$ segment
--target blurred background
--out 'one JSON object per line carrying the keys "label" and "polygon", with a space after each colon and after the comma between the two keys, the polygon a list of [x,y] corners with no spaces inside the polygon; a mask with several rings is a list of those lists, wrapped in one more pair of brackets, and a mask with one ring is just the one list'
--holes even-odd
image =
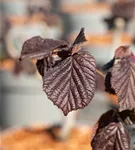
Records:
{"label": "blurred background", "polygon": [[[88,41],[84,48],[90,52],[96,59],[97,63],[97,67],[100,71],[103,65],[113,58],[113,55],[116,48],[121,45],[130,45],[130,47],[135,53],[135,0],[69,0],[7,0],[0,0],[0,15],[1,19],[0,28],[0,77],[1,81],[0,85],[1,89],[0,111],[0,126],[2,130],[13,127],[18,127],[36,124],[49,124],[62,123],[64,119],[63,113],[49,100],[48,100],[46,95],[42,89],[42,79],[35,69],[34,62],[27,60],[19,64],[18,60],[24,41],[34,36],[40,35],[40,37],[66,40],[71,44],[74,40],[75,36],[79,33],[81,27],[84,27]],[[117,99],[115,96],[111,96],[104,92],[104,82],[101,76],[97,75],[97,88],[96,93],[91,103],[85,108],[79,111],[76,118],[76,124],[93,126],[101,114],[112,108],[116,107]]]}

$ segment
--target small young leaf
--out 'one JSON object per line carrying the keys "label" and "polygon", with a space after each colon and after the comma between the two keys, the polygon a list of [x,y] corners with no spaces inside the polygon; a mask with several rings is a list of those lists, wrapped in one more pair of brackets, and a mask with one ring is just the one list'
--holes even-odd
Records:
{"label": "small young leaf", "polygon": [[85,36],[84,31],[86,29],[82,28],[81,28],[80,32],[76,38],[73,44],[72,45],[72,54],[77,53],[81,48],[82,44],[86,42],[87,41]]}
{"label": "small young leaf", "polygon": [[113,89],[115,89],[115,91],[118,97],[120,106],[120,110],[130,109],[135,108],[135,59],[131,56],[126,57],[122,58],[120,62],[114,65],[111,72],[112,77],[111,78],[111,84]]}
{"label": "small young leaf", "polygon": [[48,97],[57,107],[61,108],[65,116],[66,115],[70,112],[70,111],[80,109],[78,108],[83,108],[89,104],[94,95],[95,87],[96,66],[95,60],[89,53],[84,51],[81,51],[67,58],[57,65],[53,67],[53,68],[46,72],[44,72],[43,83],[43,88],[46,93]]}
{"label": "small young leaf", "polygon": [[87,41],[86,36],[85,38],[84,30],[86,29],[82,28],[81,28],[80,32],[76,38],[73,44],[72,43],[73,46],[77,44],[81,44]]}
{"label": "small young leaf", "polygon": [[95,125],[94,130],[91,141],[91,143],[93,150],[125,150],[129,150],[130,148],[130,139],[128,131],[126,129],[122,123],[122,122],[119,121],[120,119],[116,111],[112,110],[110,110],[101,116],[97,124]]}

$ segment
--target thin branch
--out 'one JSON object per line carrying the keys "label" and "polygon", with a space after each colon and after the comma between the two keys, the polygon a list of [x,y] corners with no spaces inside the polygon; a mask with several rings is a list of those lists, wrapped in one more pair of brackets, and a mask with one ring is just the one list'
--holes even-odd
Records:
{"label": "thin branch", "polygon": [[100,71],[97,69],[96,68],[96,72],[105,79],[105,75]]}

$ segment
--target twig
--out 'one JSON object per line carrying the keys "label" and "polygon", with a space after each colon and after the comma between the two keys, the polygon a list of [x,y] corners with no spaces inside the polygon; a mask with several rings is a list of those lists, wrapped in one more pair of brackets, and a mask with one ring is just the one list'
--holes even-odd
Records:
{"label": "twig", "polygon": [[97,69],[96,68],[96,72],[105,79],[105,75],[100,71]]}

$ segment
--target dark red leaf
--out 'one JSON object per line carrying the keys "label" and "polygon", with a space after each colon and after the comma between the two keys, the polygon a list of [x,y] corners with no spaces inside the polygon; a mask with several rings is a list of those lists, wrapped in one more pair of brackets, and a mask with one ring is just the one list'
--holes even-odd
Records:
{"label": "dark red leaf", "polygon": [[120,120],[119,116],[117,112],[113,110],[110,110],[101,116],[97,124],[95,125],[91,141],[91,143],[93,150],[129,150],[130,148],[130,137],[128,132],[124,126],[122,122],[118,121]]}
{"label": "dark red leaf", "polygon": [[36,66],[39,73],[43,78],[44,75],[44,69],[45,65],[44,67],[44,61],[46,60],[42,59],[40,61],[39,59],[36,63]]}
{"label": "dark red leaf", "polygon": [[78,52],[81,48],[82,44],[87,41],[85,37],[84,31],[83,27],[75,40],[75,42],[69,47],[67,43],[64,41],[49,39],[44,39],[39,36],[31,38],[24,43],[23,46],[20,59],[27,58],[37,59],[37,61],[36,66],[40,74],[43,78],[43,88],[47,95],[49,99],[53,101],[54,104],[61,108],[64,113],[64,115],[67,115],[70,111],[80,109],[78,108],[83,108],[88,105],[92,98],[93,98],[95,89],[96,67],[95,59],[87,52]]}
{"label": "dark red leaf", "polygon": [[53,67],[56,63],[54,59],[52,58],[54,57],[49,56],[45,58],[40,60],[37,60],[36,65],[38,71],[42,77],[44,76],[44,72],[48,71],[49,69]]}
{"label": "dark red leaf", "polygon": [[110,94],[116,95],[114,94],[116,94],[114,89],[112,88],[111,81],[111,76],[112,78],[111,72],[108,72],[106,75],[105,80],[105,84],[104,82],[105,86],[105,91],[109,93]]}
{"label": "dark red leaf", "polygon": [[49,99],[63,111],[64,115],[67,115],[70,111],[75,110],[82,108],[83,108],[89,104],[94,95],[95,87],[96,66],[95,60],[88,52],[82,51],[77,53],[72,56],[67,58],[57,65],[48,71],[44,72],[43,83],[43,88],[47,95]]}
{"label": "dark red leaf", "polygon": [[120,112],[119,113],[120,116],[126,125],[131,125],[135,124],[135,108],[131,110],[124,110]]}
{"label": "dark red leaf", "polygon": [[87,41],[85,36],[84,31],[86,29],[82,28],[81,28],[80,32],[76,38],[73,44],[72,45],[72,54],[76,53],[80,50],[83,43]]}
{"label": "dark red leaf", "polygon": [[73,46],[77,44],[81,44],[87,41],[85,36],[84,31],[86,29],[82,28],[81,28],[80,32],[76,38],[73,44]]}
{"label": "dark red leaf", "polygon": [[117,127],[116,138],[115,144],[114,147],[115,150],[129,150],[130,148],[130,137],[129,133],[122,123],[123,122],[120,122]]}
{"label": "dark red leaf", "polygon": [[25,42],[24,43],[22,49],[21,55],[21,59],[25,58],[29,57],[27,58],[37,59],[41,59],[46,57],[54,50],[60,47],[67,47],[68,49],[68,44],[64,41],[60,40],[46,39],[43,38],[39,36],[35,36],[37,37],[34,37],[30,39]]}
{"label": "dark red leaf", "polygon": [[118,97],[120,106],[120,110],[128,109],[132,109],[135,108],[135,59],[131,56],[123,58],[122,58],[120,62],[116,64],[112,67],[111,76],[112,74],[111,80],[111,84],[113,89],[115,89],[115,91]]}

